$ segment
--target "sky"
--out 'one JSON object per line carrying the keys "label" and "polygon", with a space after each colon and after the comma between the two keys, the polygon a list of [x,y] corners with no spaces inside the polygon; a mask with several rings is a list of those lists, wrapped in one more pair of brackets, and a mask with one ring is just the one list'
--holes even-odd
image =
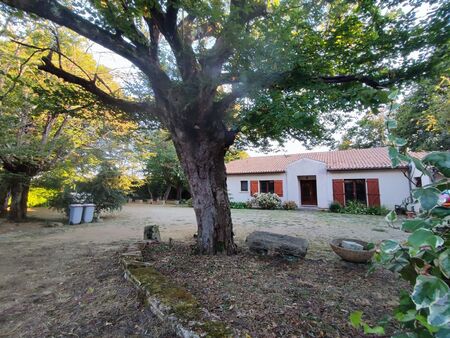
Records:
{"label": "sky", "polygon": [[[111,69],[118,81],[128,73],[133,71],[133,67],[129,61],[97,44],[93,43],[89,51],[93,54],[97,62]],[[304,147],[301,142],[294,140],[288,140],[283,147],[275,147],[269,152],[262,152],[255,149],[246,149],[246,152],[251,156],[280,155],[316,151],[326,151],[330,149],[325,146],[318,146],[309,150]]]}

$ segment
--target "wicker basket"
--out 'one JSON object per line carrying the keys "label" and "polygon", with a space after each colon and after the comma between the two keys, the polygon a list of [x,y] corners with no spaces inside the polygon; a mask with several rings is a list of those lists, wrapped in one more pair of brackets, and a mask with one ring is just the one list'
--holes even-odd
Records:
{"label": "wicker basket", "polygon": [[[355,263],[366,263],[370,261],[376,249],[366,250],[368,244],[367,242],[355,239],[338,238],[340,239],[335,239],[330,242],[330,245],[333,251],[344,260]],[[341,247],[341,241],[350,241],[355,242],[364,246],[364,250],[354,250],[348,249]]]}

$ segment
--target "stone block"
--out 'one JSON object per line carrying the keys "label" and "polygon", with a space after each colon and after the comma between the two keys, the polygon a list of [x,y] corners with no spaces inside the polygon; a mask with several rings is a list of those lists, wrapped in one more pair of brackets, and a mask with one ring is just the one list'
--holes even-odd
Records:
{"label": "stone block", "polygon": [[144,231],[144,240],[150,240],[161,241],[161,238],[159,228],[157,225],[148,225],[150,226],[145,226]]}
{"label": "stone block", "polygon": [[341,247],[352,250],[360,251],[364,250],[364,246],[358,243],[351,241],[345,241],[345,240],[341,242]]}
{"label": "stone block", "polygon": [[276,253],[285,256],[290,256],[303,258],[306,255],[309,244],[306,239],[286,235],[282,235],[268,232],[256,231],[247,236],[246,242],[250,250],[256,252],[265,254],[272,253]]}

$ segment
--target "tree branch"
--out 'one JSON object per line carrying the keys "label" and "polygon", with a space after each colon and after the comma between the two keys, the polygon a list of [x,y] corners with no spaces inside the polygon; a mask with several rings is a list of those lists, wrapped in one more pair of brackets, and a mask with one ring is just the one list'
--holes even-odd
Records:
{"label": "tree branch", "polygon": [[17,9],[32,13],[66,27],[116,53],[125,58],[131,62],[147,75],[155,88],[155,92],[166,92],[170,86],[170,80],[166,73],[156,63],[150,61],[147,54],[142,52],[135,46],[127,42],[121,38],[120,34],[114,34],[94,24],[78,15],[73,13],[70,9],[60,4],[54,0],[0,0],[1,2]]}
{"label": "tree branch", "polygon": [[178,7],[176,7],[176,3],[172,0],[168,4],[166,13],[164,13],[160,6],[156,2],[150,9],[151,16],[158,28],[169,44],[175,56],[178,68],[183,79],[183,80],[187,80],[195,74],[199,68],[199,65],[196,59],[192,46],[184,43],[178,31],[177,20]]}
{"label": "tree branch", "polygon": [[243,27],[250,21],[266,13],[266,6],[259,3],[248,4],[247,1],[239,0],[231,0],[230,5],[230,12],[228,21],[225,24],[220,35],[218,36],[214,45],[209,52],[200,62],[212,77],[218,76],[223,64],[226,60],[233,52],[233,48],[230,36],[234,35],[233,31],[236,29],[236,25]]}
{"label": "tree branch", "polygon": [[42,58],[43,64],[38,67],[38,68],[54,75],[66,81],[80,86],[97,97],[100,101],[109,106],[115,107],[127,113],[131,114],[145,112],[159,118],[160,114],[155,106],[148,102],[134,102],[114,97],[108,94],[98,87],[96,86],[95,81],[90,81],[70,73],[53,65],[49,56]]}

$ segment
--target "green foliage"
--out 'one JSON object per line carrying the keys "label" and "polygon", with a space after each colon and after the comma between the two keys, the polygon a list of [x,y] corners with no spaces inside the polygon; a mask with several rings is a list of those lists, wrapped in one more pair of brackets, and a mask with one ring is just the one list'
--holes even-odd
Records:
{"label": "green foliage", "polygon": [[247,203],[245,202],[235,202],[231,201],[230,204],[230,208],[235,209],[247,209]]}
{"label": "green foliage", "polygon": [[295,201],[286,201],[282,203],[282,208],[285,210],[296,210],[298,207]]}
{"label": "green foliage", "polygon": [[372,327],[362,320],[363,313],[360,311],[354,311],[350,316],[350,321],[352,326],[356,328],[363,328],[364,333],[367,334],[372,334],[383,335],[385,332],[384,328],[381,326]]}
{"label": "green foliage", "polygon": [[[410,234],[406,242],[400,242],[393,240],[382,241],[374,258],[374,267],[381,266],[398,273],[413,286],[411,293],[403,292],[400,298],[400,305],[394,310],[394,318],[400,323],[401,331],[396,337],[447,337],[450,332],[450,318],[449,261],[450,245],[449,210],[441,205],[443,201],[439,198],[442,193],[450,188],[449,172],[450,166],[448,159],[448,153],[432,153],[425,157],[422,161],[407,154],[402,153],[392,148],[391,154],[394,165],[402,161],[411,163],[432,181],[430,185],[414,189],[413,195],[416,202],[421,203],[422,211],[417,218],[403,221],[401,229]],[[444,178],[436,183],[435,174],[429,169],[432,165]],[[393,223],[396,219],[395,212],[390,212],[387,217],[388,222]]]}
{"label": "green foliage", "polygon": [[[428,79],[420,82],[413,92],[408,96],[400,109],[396,112],[395,117],[398,122],[396,131],[396,135],[405,139],[407,147],[412,150],[417,151],[421,150],[426,151],[446,150],[450,149],[450,134],[448,126],[450,125],[450,78],[447,76],[442,76],[435,79]],[[443,63],[448,62],[448,58],[443,60]]]}
{"label": "green foliage", "polygon": [[336,213],[337,213],[341,212],[342,206],[339,202],[334,201],[330,204],[329,209],[330,211]]}
{"label": "green foliage", "polygon": [[348,129],[342,138],[341,142],[338,146],[339,150],[351,149],[368,148],[384,146],[386,141],[385,138],[385,131],[386,131],[384,118],[382,114],[376,115],[372,113],[368,113],[363,118],[356,122],[356,125]]}
{"label": "green foliage", "polygon": [[282,205],[282,204],[281,200],[277,194],[273,193],[256,193],[253,197],[251,201],[251,204],[259,208],[264,209],[281,209]]}
{"label": "green foliage", "polygon": [[28,206],[31,207],[40,207],[44,206],[48,208],[50,200],[58,193],[58,191],[40,187],[31,187],[29,192],[28,199]]}
{"label": "green foliage", "polygon": [[330,205],[330,211],[337,212],[349,214],[370,215],[384,215],[388,214],[389,210],[382,206],[368,206],[358,201],[347,201],[346,206],[340,206],[339,203],[333,203]]}
{"label": "green foliage", "polygon": [[144,170],[148,187],[154,197],[163,197],[165,191],[170,187],[186,189],[188,185],[174,146],[169,134],[165,131],[161,130],[152,134],[150,138],[150,144],[147,148],[148,152]]}
{"label": "green foliage", "polygon": [[227,163],[231,161],[242,159],[245,159],[249,157],[248,153],[241,149],[235,146],[231,146],[227,151],[225,155],[225,162]]}
{"label": "green foliage", "polygon": [[111,212],[115,210],[119,210],[127,201],[127,194],[130,188],[127,178],[123,176],[121,172],[116,168],[108,164],[104,163],[95,177],[89,180],[76,183],[75,189],[67,187],[53,198],[50,200],[50,206],[56,209],[67,213],[69,204],[78,203],[92,203],[96,205],[96,214],[98,215],[102,212]]}

